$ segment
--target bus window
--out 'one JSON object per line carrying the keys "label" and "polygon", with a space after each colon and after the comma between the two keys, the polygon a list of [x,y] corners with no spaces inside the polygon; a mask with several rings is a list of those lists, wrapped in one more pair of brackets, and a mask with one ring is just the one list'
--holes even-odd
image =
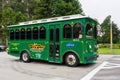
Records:
{"label": "bus window", "polygon": [[97,29],[96,25],[93,29],[93,32],[94,38],[98,38],[97,37],[98,32]]}
{"label": "bus window", "polygon": [[93,29],[91,25],[89,24],[87,24],[86,29],[86,37],[93,37]]}
{"label": "bus window", "polygon": [[27,39],[30,40],[31,38],[31,28],[27,28]]}
{"label": "bus window", "polygon": [[33,29],[33,39],[38,39],[38,29],[39,28],[35,27]]}
{"label": "bus window", "polygon": [[45,27],[41,27],[40,30],[40,39],[46,39],[46,31]]}
{"label": "bus window", "polygon": [[64,28],[63,29],[63,37],[66,38],[72,38],[72,28],[70,24],[65,24]]}
{"label": "bus window", "polygon": [[11,30],[10,33],[10,40],[14,40],[14,30]]}
{"label": "bus window", "polygon": [[21,30],[21,40],[24,40],[25,38],[25,29],[23,27]]}
{"label": "bus window", "polygon": [[73,37],[76,38],[82,38],[82,25],[80,23],[76,23],[73,28]]}
{"label": "bus window", "polygon": [[50,41],[53,42],[53,29],[50,29]]}
{"label": "bus window", "polygon": [[56,31],[56,42],[59,42],[59,28],[57,28]]}
{"label": "bus window", "polygon": [[19,35],[19,29],[16,29],[15,32],[15,39],[18,40],[20,36]]}

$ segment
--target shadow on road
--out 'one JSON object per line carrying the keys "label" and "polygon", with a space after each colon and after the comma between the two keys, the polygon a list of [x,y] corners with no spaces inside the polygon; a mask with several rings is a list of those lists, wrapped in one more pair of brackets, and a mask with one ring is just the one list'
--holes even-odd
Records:
{"label": "shadow on road", "polygon": [[[41,65],[42,64],[42,65],[51,65],[51,66],[67,66],[65,63],[53,63],[53,62],[43,61],[43,60],[31,60],[31,62],[29,62],[29,64],[37,64],[37,65],[40,64]],[[91,67],[97,64],[98,63],[80,64],[77,66],[78,67],[80,68],[80,67],[84,67],[85,68]],[[25,63],[22,61],[18,59],[14,59],[14,60],[12,60],[13,62],[21,62],[21,63]],[[26,64],[28,64],[27,62]],[[75,67],[75,68],[77,68]]]}

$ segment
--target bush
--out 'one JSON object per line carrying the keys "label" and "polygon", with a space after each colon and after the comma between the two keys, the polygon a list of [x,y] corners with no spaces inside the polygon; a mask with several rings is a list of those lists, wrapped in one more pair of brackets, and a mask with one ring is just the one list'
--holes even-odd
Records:
{"label": "bush", "polygon": [[[110,48],[110,44],[99,44],[99,46],[98,44],[99,48]],[[120,44],[113,44],[112,47],[114,49],[120,49]]]}

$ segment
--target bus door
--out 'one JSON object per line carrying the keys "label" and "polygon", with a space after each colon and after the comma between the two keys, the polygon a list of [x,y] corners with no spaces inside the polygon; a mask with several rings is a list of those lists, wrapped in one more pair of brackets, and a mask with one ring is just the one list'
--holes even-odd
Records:
{"label": "bus door", "polygon": [[49,50],[49,61],[51,62],[55,62],[59,63],[60,61],[60,42],[59,44],[60,38],[60,30],[59,25],[52,25],[48,26],[50,27],[50,43],[49,47],[50,45]]}

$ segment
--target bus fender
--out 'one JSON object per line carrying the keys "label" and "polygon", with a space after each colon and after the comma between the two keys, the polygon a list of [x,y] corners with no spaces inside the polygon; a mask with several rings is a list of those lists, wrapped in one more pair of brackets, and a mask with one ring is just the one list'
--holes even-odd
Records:
{"label": "bus fender", "polygon": [[20,61],[21,59],[22,53],[25,52],[27,52],[30,56],[30,52],[29,51],[25,49],[26,50],[22,50],[20,53]]}
{"label": "bus fender", "polygon": [[80,57],[79,57],[77,52],[73,51],[66,51],[63,56],[62,58],[62,62],[65,62],[65,58],[67,54],[71,53],[75,54],[78,58],[80,61]]}

